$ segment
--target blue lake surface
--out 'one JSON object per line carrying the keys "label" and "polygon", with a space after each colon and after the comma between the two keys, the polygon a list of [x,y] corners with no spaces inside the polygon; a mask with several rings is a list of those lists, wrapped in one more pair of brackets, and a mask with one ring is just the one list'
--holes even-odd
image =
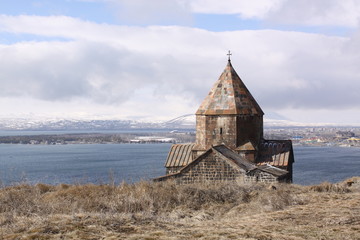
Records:
{"label": "blue lake surface", "polygon": [[88,182],[97,183],[108,183],[113,176],[117,182],[125,181],[130,182],[138,181],[142,179],[149,179],[157,176],[164,175],[164,162],[171,144],[84,144],[62,145],[36,145],[0,144],[0,179],[4,185],[25,180],[30,183],[35,183],[40,182],[53,184],[62,183],[84,183]]}
{"label": "blue lake surface", "polygon": [[304,147],[294,146],[295,159],[293,177],[294,183],[306,185],[317,184],[325,181],[332,182],[339,182],[353,176],[360,176],[360,148],[350,147]]}
{"label": "blue lake surface", "polygon": [[[15,184],[22,181],[34,184],[40,182],[49,184],[68,183],[107,183],[114,179],[117,183],[122,181],[135,182],[142,179],[147,180],[165,174],[164,163],[170,148],[170,144],[84,144],[62,145],[34,145],[0,144],[0,180],[3,185]],[[360,175],[360,148],[322,147],[304,147],[294,146],[295,155],[294,174],[294,183],[306,185],[317,184],[325,181],[338,182],[350,177]]]}

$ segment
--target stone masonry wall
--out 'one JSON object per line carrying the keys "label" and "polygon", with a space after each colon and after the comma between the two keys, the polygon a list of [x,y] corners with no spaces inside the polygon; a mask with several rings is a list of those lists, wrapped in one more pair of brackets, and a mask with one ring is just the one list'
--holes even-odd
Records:
{"label": "stone masonry wall", "polygon": [[206,123],[206,116],[204,115],[196,115],[196,134],[195,149],[198,150],[207,150],[205,142]]}
{"label": "stone masonry wall", "polygon": [[257,146],[262,138],[263,138],[263,121],[262,116],[237,116],[236,120],[237,130],[236,128],[237,134],[237,146],[238,146],[247,142],[247,141],[251,141],[254,145],[255,146]]}
{"label": "stone masonry wall", "polygon": [[243,180],[244,173],[234,168],[229,164],[225,161],[219,158],[214,154],[210,154],[188,170],[182,173],[177,179],[178,182],[183,183],[196,183],[210,181],[226,181]]}
{"label": "stone masonry wall", "polygon": [[253,171],[255,172],[248,173],[244,178],[244,182],[262,182],[273,183],[278,182],[278,181],[277,177],[273,176],[273,175],[266,172],[260,171]]}
{"label": "stone masonry wall", "polygon": [[249,141],[251,141],[256,147],[260,141],[263,137],[263,121],[262,116],[225,115],[197,115],[196,118],[197,119],[196,126],[196,150],[206,150],[213,146],[224,144],[231,149],[235,149],[239,146]]}
{"label": "stone masonry wall", "polygon": [[170,174],[178,172],[181,168],[184,168],[181,166],[179,167],[167,167],[166,170],[166,174]]}
{"label": "stone masonry wall", "polygon": [[[259,170],[252,171],[247,173],[239,169],[235,168],[230,164],[219,156],[212,152],[203,156],[201,160],[192,166],[182,172],[180,175],[176,176],[176,181],[179,183],[198,183],[212,181],[212,182],[221,181],[236,181],[248,183],[257,182],[261,182],[274,183],[279,181],[277,177],[269,173]],[[168,174],[173,173],[179,169],[167,169]]]}
{"label": "stone masonry wall", "polygon": [[224,144],[232,149],[236,148],[236,116],[232,115],[213,115],[207,116],[201,115],[197,115],[196,138],[196,143],[197,149],[202,149],[204,150],[216,145]]}

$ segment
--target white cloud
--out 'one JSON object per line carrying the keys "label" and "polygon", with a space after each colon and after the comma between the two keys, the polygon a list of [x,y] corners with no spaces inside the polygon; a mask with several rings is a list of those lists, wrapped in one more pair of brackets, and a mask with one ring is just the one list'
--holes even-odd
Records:
{"label": "white cloud", "polygon": [[[91,98],[97,101],[105,103],[116,101],[120,102],[128,98],[132,91],[131,85],[137,85],[137,75],[135,71],[128,75],[128,68],[136,63],[129,61],[125,64],[121,64],[127,56],[127,52],[112,48],[102,44],[94,44],[86,42],[42,42],[40,43],[20,43],[9,46],[1,46],[0,51],[2,57],[0,61],[0,82],[2,86],[0,93],[3,96],[31,96],[35,98],[51,101],[68,101],[74,98]],[[126,78],[130,81],[120,83],[122,78]]]}
{"label": "white cloud", "polygon": [[191,2],[192,11],[196,13],[219,14],[236,14],[245,19],[261,19],[265,21],[283,24],[291,24],[315,26],[336,26],[355,27],[358,25],[360,16],[360,2],[356,0],[344,0],[340,1],[336,0],[260,0],[249,1],[245,0],[229,0],[225,1],[211,0],[196,0]]}
{"label": "white cloud", "polygon": [[275,11],[284,0],[255,0],[251,1],[241,0],[227,0],[223,1],[213,0],[196,0],[191,2],[191,7],[192,11],[196,13],[217,14],[237,14],[244,18],[257,18],[261,19],[265,17],[271,11]]}
{"label": "white cloud", "polygon": [[181,17],[189,18],[189,13],[222,14],[238,14],[245,18],[262,18],[266,16],[268,12],[274,10],[287,0],[254,0],[250,1],[246,0],[225,0],[221,1],[217,0],[154,0],[150,1],[146,0],[78,0],[76,1],[99,2],[107,3],[114,7],[120,13],[120,18],[136,21],[143,23],[146,17],[151,21],[170,17],[174,19]]}
{"label": "white cloud", "polygon": [[[178,115],[194,112],[222,71],[226,63],[226,52],[229,48],[233,52],[232,61],[238,73],[265,111],[284,111],[288,109],[296,109],[303,113],[310,109],[325,109],[336,112],[340,109],[360,109],[360,99],[358,95],[360,71],[360,57],[356,54],[360,49],[358,42],[359,34],[350,38],[342,37],[332,37],[323,35],[269,30],[255,31],[238,31],[217,33],[203,30],[183,27],[127,27],[92,23],[68,17],[48,17],[22,16],[16,17],[0,16],[0,30],[19,34],[23,33],[68,38],[66,42],[25,42],[9,45],[0,45],[0,82],[2,86],[0,90],[0,98],[5,99],[7,103],[12,99],[33,99],[49,110],[52,103],[68,105],[73,113],[80,112],[100,113],[125,116],[149,116],[174,117]],[[356,112],[355,117],[360,121],[360,115]]]}
{"label": "white cloud", "polygon": [[[107,3],[112,12],[121,22],[121,23],[126,25],[131,24],[149,25],[164,24],[168,25],[181,24],[185,24],[190,23],[192,19],[190,10],[190,6],[187,0],[119,0],[98,0],[98,1]],[[87,1],[93,1],[91,0],[84,0]]]}
{"label": "white cloud", "polygon": [[274,23],[286,25],[293,24],[303,26],[332,26],[349,27],[353,28],[358,26],[360,17],[360,1],[356,0],[276,0],[225,0],[221,1],[217,0],[154,0],[150,1],[146,0],[77,0],[80,1],[97,1],[109,4],[117,16],[126,23],[133,23],[150,25],[163,23],[170,24],[184,24],[189,25],[191,22],[191,13],[214,14],[234,14],[244,19],[256,19],[263,20],[263,23]]}
{"label": "white cloud", "polygon": [[145,23],[148,25],[158,24],[160,23],[164,24],[171,25],[182,23],[186,23],[191,21],[191,17],[188,5],[183,2],[178,1],[160,0],[154,0],[150,1],[146,0],[134,0],[130,1],[122,0],[117,2],[118,5],[121,1],[122,6],[118,8],[118,15],[120,19],[129,20],[127,21],[138,23]]}
{"label": "white cloud", "polygon": [[355,27],[359,25],[360,11],[360,2],[356,0],[344,0],[340,1],[336,0],[319,0],[315,1],[311,0],[288,0],[283,2],[277,11],[269,12],[266,20],[284,24],[293,24],[313,26],[336,26]]}
{"label": "white cloud", "polygon": [[132,24],[154,25],[155,24],[180,24],[191,25],[192,18],[191,14],[197,13],[206,14],[232,14],[237,15],[243,19],[256,19],[261,20],[265,24],[272,23],[285,25],[314,26],[327,26],[331,27],[336,26],[353,28],[358,26],[360,17],[360,1],[356,0],[275,0],[225,0],[221,1],[217,0],[154,0],[150,1],[146,0],[85,0],[88,1],[98,1],[106,3],[110,6],[114,13],[123,23]]}

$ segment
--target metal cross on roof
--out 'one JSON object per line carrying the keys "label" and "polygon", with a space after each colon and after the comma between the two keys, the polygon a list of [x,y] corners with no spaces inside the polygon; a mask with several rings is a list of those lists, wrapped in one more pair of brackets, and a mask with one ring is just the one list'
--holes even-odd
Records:
{"label": "metal cross on roof", "polygon": [[227,56],[228,54],[228,61],[230,61],[230,57],[232,54],[229,49]]}

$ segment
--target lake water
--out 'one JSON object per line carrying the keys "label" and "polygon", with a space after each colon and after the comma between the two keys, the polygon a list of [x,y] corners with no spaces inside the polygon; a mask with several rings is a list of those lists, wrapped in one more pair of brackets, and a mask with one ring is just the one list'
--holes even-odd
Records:
{"label": "lake water", "polygon": [[[51,184],[66,183],[108,183],[113,179],[117,182],[125,181],[134,182],[142,179],[147,180],[165,174],[164,163],[171,144],[85,144],[63,145],[22,145],[0,144],[0,180],[3,185],[14,184],[23,181],[33,184],[39,182]],[[320,183],[324,181],[337,182],[353,176],[360,176],[360,148],[320,147],[304,147],[294,146],[295,158],[294,171],[293,175],[294,183],[306,185]]]}

